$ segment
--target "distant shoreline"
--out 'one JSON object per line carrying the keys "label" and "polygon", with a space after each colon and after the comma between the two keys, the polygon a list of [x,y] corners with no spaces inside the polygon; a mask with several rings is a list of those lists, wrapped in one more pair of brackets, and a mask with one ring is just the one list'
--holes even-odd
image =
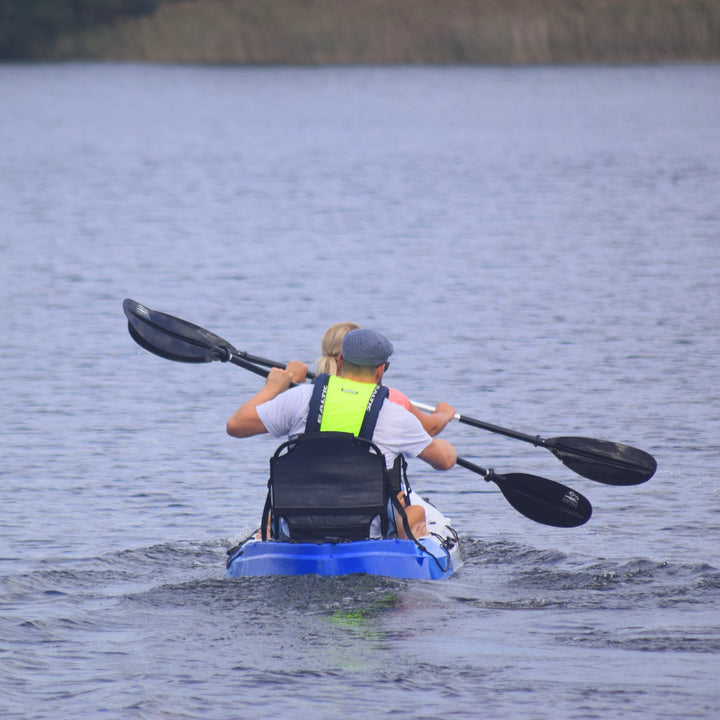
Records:
{"label": "distant shoreline", "polygon": [[152,16],[120,20],[113,25],[62,36],[53,45],[34,54],[35,60],[83,60],[240,65],[461,64],[499,65],[688,62],[720,62],[720,0],[178,0],[160,6]]}

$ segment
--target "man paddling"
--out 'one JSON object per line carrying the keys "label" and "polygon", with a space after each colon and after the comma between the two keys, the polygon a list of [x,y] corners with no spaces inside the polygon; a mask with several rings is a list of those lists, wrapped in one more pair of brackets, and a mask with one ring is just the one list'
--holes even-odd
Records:
{"label": "man paddling", "polygon": [[[359,434],[371,398],[380,384],[394,346],[380,332],[367,329],[357,329],[348,333],[343,340],[340,377],[326,377],[327,384],[317,422],[321,431],[341,431]],[[273,368],[268,375],[265,386],[233,414],[227,423],[227,434],[241,438],[269,432],[275,438],[294,437],[307,431],[309,410],[315,386],[304,383],[307,368],[303,363],[292,361],[285,369]],[[381,402],[371,440],[384,453],[387,469],[398,468],[398,458],[416,456],[438,470],[447,470],[455,464],[457,455],[454,447],[445,440],[431,437],[409,411],[395,403]],[[418,505],[409,505],[405,509],[412,533],[417,537],[427,534],[424,509]],[[402,525],[398,523],[398,535],[404,536]],[[291,383],[303,383],[291,388]]]}
{"label": "man paddling", "polygon": [[[426,413],[411,402],[407,396],[393,387],[389,387],[388,400],[399,404],[411,412],[421,423],[424,429],[433,437],[439,434],[455,417],[456,413],[455,408],[445,402],[440,402],[431,410],[425,407]],[[321,346],[322,356],[317,360],[315,365],[318,373],[323,373],[340,375],[342,348],[342,341],[347,333],[361,327],[353,322],[344,321],[335,324],[328,328],[321,339]]]}

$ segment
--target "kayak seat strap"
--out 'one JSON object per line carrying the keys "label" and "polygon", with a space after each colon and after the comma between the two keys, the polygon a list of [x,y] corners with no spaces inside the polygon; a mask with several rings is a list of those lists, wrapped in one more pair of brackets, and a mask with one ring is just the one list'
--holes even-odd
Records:
{"label": "kayak seat strap", "polygon": [[371,442],[348,433],[324,431],[303,435],[283,443],[270,460],[269,501],[263,520],[264,531],[268,510],[271,520],[271,533],[273,538],[298,542],[349,541],[388,536],[388,487],[385,459],[379,448]]}

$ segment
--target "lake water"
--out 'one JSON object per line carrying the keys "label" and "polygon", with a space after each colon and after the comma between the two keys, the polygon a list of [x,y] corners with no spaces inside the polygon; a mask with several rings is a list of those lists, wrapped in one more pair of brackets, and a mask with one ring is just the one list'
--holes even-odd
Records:
{"label": "lake water", "polygon": [[[537,68],[239,68],[72,64],[0,66],[0,299],[2,303],[0,481],[0,714],[3,719],[342,717],[557,719],[711,718],[720,704],[720,480],[720,121],[720,66]],[[242,441],[225,436],[225,420],[263,381],[233,365],[178,365],[143,352],[129,337],[121,305],[125,296],[202,325],[251,353],[282,360],[315,360],[325,327],[345,318],[385,331],[396,347],[387,381],[420,402],[449,401],[463,414],[534,435],[587,435],[642,447],[658,459],[658,473],[644,486],[612,487],[579,478],[543,449],[456,423],[443,433],[462,455],[496,471],[533,473],[569,484],[593,501],[594,517],[582,528],[560,531],[519,516],[494,487],[461,467],[440,474],[412,461],[413,486],[451,516],[463,539],[464,565],[451,579],[434,583],[363,577],[225,580],[226,549],[258,526],[273,441],[265,436]]]}

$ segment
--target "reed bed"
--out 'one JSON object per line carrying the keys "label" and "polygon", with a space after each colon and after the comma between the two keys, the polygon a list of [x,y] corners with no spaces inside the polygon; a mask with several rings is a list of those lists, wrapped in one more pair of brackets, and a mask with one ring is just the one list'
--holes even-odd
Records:
{"label": "reed bed", "polygon": [[720,60],[720,0],[183,0],[160,6],[153,16],[123,20],[111,26],[65,36],[42,54],[45,58],[219,64],[525,64],[617,63]]}

